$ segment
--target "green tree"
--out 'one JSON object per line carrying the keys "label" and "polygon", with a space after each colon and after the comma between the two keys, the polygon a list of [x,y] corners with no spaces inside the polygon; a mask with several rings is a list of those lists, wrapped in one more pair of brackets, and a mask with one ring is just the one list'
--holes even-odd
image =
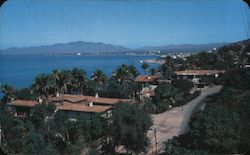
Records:
{"label": "green tree", "polygon": [[31,89],[32,94],[34,92],[38,94],[39,94],[39,96],[43,99],[47,99],[49,95],[49,90],[51,89],[52,85],[51,81],[49,76],[44,74],[39,74],[35,79],[32,84]]}
{"label": "green tree", "polygon": [[184,95],[188,95],[191,90],[194,86],[193,82],[189,81],[190,80],[175,79],[176,80],[172,80],[172,82],[171,82],[173,86],[174,87],[178,89],[184,93]]}
{"label": "green tree", "polygon": [[139,106],[134,104],[130,105],[126,103],[120,103],[115,106],[115,107],[112,113],[113,113],[111,119],[112,120],[111,131],[112,131],[111,136],[115,145],[116,146],[123,145],[126,149],[128,152],[132,153],[132,152],[136,153],[145,152],[147,147],[149,143],[147,135],[147,131],[148,131],[152,124],[151,118],[150,118],[149,114],[145,113]]}
{"label": "green tree", "polygon": [[165,59],[165,63],[160,66],[160,70],[163,77],[167,79],[172,79],[172,76],[174,68],[174,64],[172,58],[169,56],[168,55]]}
{"label": "green tree", "polygon": [[121,84],[124,82],[122,81],[126,81],[133,82],[134,78],[138,75],[138,73],[136,69],[133,65],[129,65],[131,66],[124,64],[123,64],[117,68],[113,73],[113,78],[119,82]]}
{"label": "green tree", "polygon": [[51,74],[51,76],[53,80],[53,86],[54,92],[53,93],[55,94],[60,92],[59,84],[59,80],[61,72],[58,70],[53,70]]}
{"label": "green tree", "polygon": [[185,147],[183,147],[175,138],[170,140],[165,143],[164,152],[162,155],[207,155],[209,154],[205,151],[196,149],[191,150],[193,149],[189,149]]}
{"label": "green tree", "polygon": [[24,123],[21,119],[13,117],[9,114],[7,113],[3,114],[2,112],[1,117],[1,133],[2,143],[1,148],[7,152],[11,154],[19,154],[23,151],[24,143],[23,144],[25,133],[26,135],[27,129]]}
{"label": "green tree", "polygon": [[155,68],[151,68],[150,70],[150,74],[153,75],[155,75],[157,73],[157,69]]}
{"label": "green tree", "polygon": [[193,145],[197,148],[201,148],[209,150],[210,153],[238,153],[239,147],[238,147],[241,141],[241,137],[239,133],[241,133],[242,127],[243,125],[241,121],[240,116],[237,112],[224,106],[216,105],[218,106],[212,108],[206,109],[204,113],[199,113],[201,114],[197,116],[198,118],[199,119],[192,120],[190,133],[192,138],[193,138]]}
{"label": "green tree", "polygon": [[63,70],[59,75],[59,87],[62,94],[67,93],[68,91],[68,89],[71,84],[72,75],[70,70]]}
{"label": "green tree", "polygon": [[88,95],[92,95],[91,96],[95,95],[96,92],[100,92],[101,90],[101,88],[99,84],[92,80],[88,81],[85,89],[85,93]]}
{"label": "green tree", "polygon": [[106,82],[107,78],[107,77],[104,72],[98,69],[95,71],[94,72],[92,76],[92,79],[96,82],[101,86]]}
{"label": "green tree", "polygon": [[15,88],[9,85],[3,85],[1,86],[0,87],[0,92],[4,94],[3,98],[2,99],[4,103],[7,103],[11,101],[11,100],[15,98],[15,94],[16,90]]}
{"label": "green tree", "polygon": [[93,114],[95,113],[89,115],[91,116],[88,117],[84,116],[80,117],[80,121],[78,123],[80,126],[80,131],[84,137],[85,140],[88,141],[93,141],[99,138],[103,135],[105,131],[104,128],[104,121],[106,120],[103,120],[100,114]]}
{"label": "green tree", "polygon": [[139,84],[138,83],[128,82],[130,81],[125,81],[122,83],[121,84],[117,81],[112,78],[111,78],[106,84],[102,92],[101,91],[102,96],[114,98],[130,98],[134,97],[135,92],[139,91],[140,87],[141,88]]}
{"label": "green tree", "polygon": [[72,77],[71,83],[73,88],[73,89],[79,92],[81,93],[79,94],[83,94],[84,89],[86,86],[87,79],[86,72],[84,70],[76,68],[75,68],[71,71]]}
{"label": "green tree", "polygon": [[34,92],[35,93],[31,93],[31,89],[29,88],[22,88],[24,89],[20,89],[15,92],[15,95],[17,99],[30,100],[36,100],[38,96],[39,95]]}
{"label": "green tree", "polygon": [[58,155],[58,152],[57,151],[51,143],[48,143],[45,147],[39,154],[44,155]]}
{"label": "green tree", "polygon": [[139,74],[139,73],[135,66],[133,65],[129,65],[128,68],[129,72],[131,73],[132,77],[133,78],[137,77]]}
{"label": "green tree", "polygon": [[61,70],[63,71],[54,70],[51,75],[53,79],[54,83],[54,85],[53,86],[55,91],[57,91],[62,94],[67,93],[70,86],[72,86],[71,82],[72,78],[72,75],[70,70]]}
{"label": "green tree", "polygon": [[43,150],[45,143],[42,135],[38,133],[30,132],[29,132],[25,135],[24,140],[24,153],[27,154],[38,154]]}
{"label": "green tree", "polygon": [[148,64],[144,62],[143,62],[141,66],[145,73],[145,76],[147,74],[147,70],[149,66],[149,64]]}
{"label": "green tree", "polygon": [[30,119],[32,123],[38,131],[43,132],[45,128],[45,124],[48,117],[52,116],[55,110],[55,106],[54,104],[50,104],[40,103],[42,104],[37,104],[33,109],[31,113],[31,115]]}
{"label": "green tree", "polygon": [[183,94],[180,90],[176,88],[173,85],[166,83],[163,84],[158,86],[155,90],[155,98],[154,96],[153,101],[154,103],[161,102],[165,102],[167,103],[166,106],[170,105],[174,106],[178,105],[178,104],[183,98]]}

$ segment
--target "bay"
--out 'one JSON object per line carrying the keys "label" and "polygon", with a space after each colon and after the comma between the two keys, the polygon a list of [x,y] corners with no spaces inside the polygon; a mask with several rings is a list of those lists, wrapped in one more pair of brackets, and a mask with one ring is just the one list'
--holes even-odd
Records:
{"label": "bay", "polygon": [[[93,72],[97,69],[101,69],[109,76],[111,76],[113,71],[121,64],[125,64],[134,65],[142,75],[144,72],[141,68],[141,61],[148,59],[153,59],[159,57],[152,55],[117,55],[91,56],[83,55],[79,56],[75,55],[41,55],[0,55],[0,84],[9,84],[17,88],[29,87],[36,76],[40,73],[48,73],[55,69],[60,69],[58,70],[67,69],[71,69],[77,67],[85,70],[89,78]],[[150,67],[158,67],[158,64],[150,64]]]}

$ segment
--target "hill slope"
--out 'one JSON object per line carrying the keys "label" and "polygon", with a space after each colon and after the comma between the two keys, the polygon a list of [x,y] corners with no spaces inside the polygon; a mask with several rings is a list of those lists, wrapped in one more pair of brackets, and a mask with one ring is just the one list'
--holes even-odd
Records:
{"label": "hill slope", "polygon": [[2,54],[8,54],[12,55],[23,54],[66,54],[64,53],[71,54],[80,52],[82,53],[101,52],[119,52],[128,51],[129,49],[125,47],[121,46],[117,46],[109,44],[99,43],[92,42],[76,41],[78,42],[62,43],[50,45],[38,46],[34,47],[16,48],[10,48],[3,50],[1,50]]}
{"label": "hill slope", "polygon": [[163,53],[174,52],[191,52],[204,51],[209,50],[213,48],[218,48],[228,44],[229,43],[222,43],[200,44],[196,44],[198,45],[190,44],[175,45],[157,46],[151,46],[134,49],[132,49],[122,46],[118,46],[110,44],[107,44],[99,42],[90,42],[78,41],[76,42],[65,43],[61,43],[50,45],[46,45],[33,47],[15,48],[11,48],[0,50],[0,54],[7,55],[15,55],[36,54],[75,54],[79,52],[82,53],[97,53],[95,52],[104,53],[111,53],[130,52],[143,53],[152,50],[159,50]]}

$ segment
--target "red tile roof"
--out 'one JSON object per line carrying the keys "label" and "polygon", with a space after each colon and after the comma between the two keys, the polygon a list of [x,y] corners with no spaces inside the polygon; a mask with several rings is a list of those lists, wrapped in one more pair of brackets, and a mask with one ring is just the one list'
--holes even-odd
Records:
{"label": "red tile roof", "polygon": [[[111,106],[99,105],[88,106],[87,104],[90,102],[102,104],[113,105],[119,102],[127,102],[132,103],[133,100],[129,99],[108,98],[90,96],[76,95],[66,94],[64,95],[50,98],[50,102],[51,101],[56,104],[56,108],[58,109],[65,110],[73,111],[92,112],[103,112],[108,110],[111,109]],[[15,100],[7,104],[10,105],[17,106],[34,107],[39,102],[32,100]]]}
{"label": "red tile roof", "polygon": [[180,75],[212,75],[220,73],[224,73],[226,71],[224,70],[184,70],[182,71],[176,71],[175,74]]}
{"label": "red tile roof", "polygon": [[33,100],[13,100],[15,101],[11,101],[11,102],[7,104],[10,105],[15,106],[19,106],[34,107],[37,103],[38,105],[38,102]]}
{"label": "red tile roof", "polygon": [[155,75],[148,76],[146,75],[140,75],[136,77],[135,81],[138,82],[153,82],[158,80],[159,76]]}
{"label": "red tile roof", "polygon": [[56,104],[57,109],[64,110],[72,111],[87,112],[94,112],[98,113],[100,112],[104,112],[111,109],[113,107],[109,106],[100,106],[96,105],[90,106],[83,104],[77,104],[69,102],[63,102],[63,104],[57,103]]}
{"label": "red tile roof", "polygon": [[50,98],[49,100],[53,102],[54,101],[68,101],[73,103],[77,102],[86,101],[86,97],[81,95],[73,95],[69,94],[66,94],[62,95]]}
{"label": "red tile roof", "polygon": [[57,96],[59,97],[54,97],[50,98],[50,101],[54,102],[63,101],[63,100],[66,101],[73,102],[71,103],[84,102],[82,101],[88,102],[90,101],[94,103],[99,103],[99,104],[103,103],[104,104],[108,104],[112,105],[119,102],[128,102],[130,103],[134,100],[130,99],[125,99],[111,98],[97,97],[99,98],[92,96],[75,95],[68,94],[64,94],[66,95]]}
{"label": "red tile roof", "polygon": [[[90,112],[104,112],[112,108],[111,106],[100,106],[96,105],[90,106],[80,103],[73,103],[66,101],[64,101],[64,102],[60,104],[59,102],[54,102],[56,105],[56,109],[72,111]],[[11,102],[7,105],[16,106],[31,107],[35,107],[36,104],[40,104],[36,101],[32,100],[15,100]]]}

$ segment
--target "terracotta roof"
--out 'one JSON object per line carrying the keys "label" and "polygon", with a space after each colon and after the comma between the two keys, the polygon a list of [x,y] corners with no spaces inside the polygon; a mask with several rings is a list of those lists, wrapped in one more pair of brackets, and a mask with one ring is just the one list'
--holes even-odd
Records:
{"label": "terracotta roof", "polygon": [[38,105],[38,102],[33,100],[13,100],[15,101],[10,101],[12,102],[8,103],[8,105],[19,106],[34,107],[37,103]]}
{"label": "terracotta roof", "polygon": [[156,81],[159,77],[160,76],[154,75],[149,76],[145,75],[140,75],[136,77],[135,81],[138,82],[152,82]]}
{"label": "terracotta roof", "polygon": [[[55,102],[56,106],[57,109],[64,110],[74,111],[91,112],[104,112],[112,108],[110,107],[112,106],[100,106],[96,105],[90,106],[83,104],[77,103],[73,103],[66,101],[64,101],[63,104],[58,103],[60,102]],[[38,102],[33,100],[15,100],[7,104],[9,105],[16,106],[33,107],[37,104],[38,104]]]}
{"label": "terracotta roof", "polygon": [[67,102],[63,102],[63,104],[57,103],[56,104],[57,109],[64,110],[72,111],[87,112],[94,112],[98,113],[100,112],[104,112],[112,108],[111,106],[100,106],[96,105],[90,106],[82,104],[77,104],[69,102],[65,101]]}
{"label": "terracotta roof", "polygon": [[220,73],[224,73],[226,71],[224,70],[184,70],[182,71],[176,71],[175,74],[180,75],[212,75]]}
{"label": "terracotta roof", "polygon": [[50,98],[49,100],[52,101],[64,101],[62,100],[66,101],[65,100],[73,103],[78,102],[85,101],[86,99],[86,97],[81,95],[73,95],[69,94],[65,94],[63,95],[62,95]]}
{"label": "terracotta roof", "polygon": [[118,102],[132,102],[132,100],[130,99],[125,99],[111,98],[97,97],[99,98],[92,96],[75,95],[68,94],[66,94],[61,96],[50,98],[50,101],[54,102],[63,101],[61,100],[68,101],[74,103],[85,101],[88,102],[90,101],[94,103],[112,104],[114,104]]}
{"label": "terracotta roof", "polygon": [[98,98],[91,96],[86,96],[86,97],[88,101],[92,101],[93,103],[97,103],[112,104],[110,105],[115,104],[119,102],[128,102],[130,103],[134,100],[130,99],[124,99],[112,98],[108,98],[98,97]]}

